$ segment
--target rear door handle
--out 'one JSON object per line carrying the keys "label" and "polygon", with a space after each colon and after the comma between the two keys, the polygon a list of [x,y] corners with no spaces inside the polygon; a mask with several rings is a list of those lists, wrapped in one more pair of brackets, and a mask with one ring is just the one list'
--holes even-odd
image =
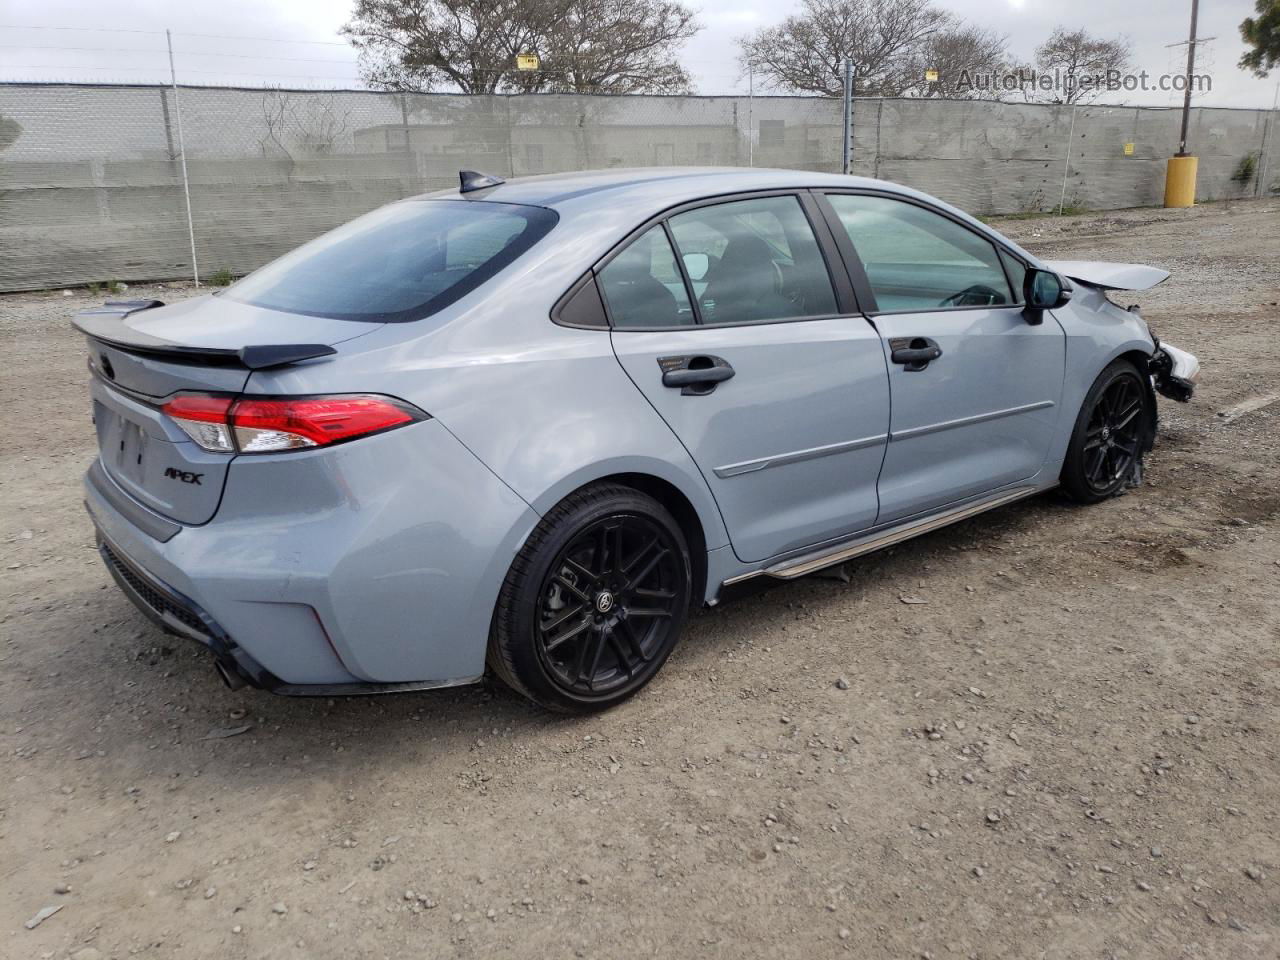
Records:
{"label": "rear door handle", "polygon": [[942,355],[942,349],[933,339],[925,337],[902,337],[889,339],[892,363],[904,365],[906,372],[916,372],[924,370],[928,364]]}
{"label": "rear door handle", "polygon": [[719,357],[708,355],[658,357],[659,366],[662,370],[662,384],[670,388],[680,388],[683,396],[701,396],[713,392],[718,384],[734,377],[736,372],[728,362]]}

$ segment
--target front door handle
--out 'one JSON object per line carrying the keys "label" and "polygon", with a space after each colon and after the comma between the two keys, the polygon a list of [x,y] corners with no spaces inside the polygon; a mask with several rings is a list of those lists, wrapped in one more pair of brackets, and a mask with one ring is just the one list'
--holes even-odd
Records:
{"label": "front door handle", "polygon": [[904,365],[906,372],[916,372],[924,370],[930,362],[940,357],[943,352],[940,346],[933,339],[925,337],[901,337],[890,339],[891,356],[892,362]]}
{"label": "front door handle", "polygon": [[657,360],[662,371],[662,385],[671,388],[680,388],[683,396],[701,396],[713,392],[718,384],[732,378],[736,372],[728,362],[719,357],[708,355],[663,357]]}

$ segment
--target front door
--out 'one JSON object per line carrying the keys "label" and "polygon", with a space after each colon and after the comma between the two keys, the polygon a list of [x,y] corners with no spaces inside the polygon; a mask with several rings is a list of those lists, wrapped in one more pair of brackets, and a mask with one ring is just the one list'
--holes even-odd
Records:
{"label": "front door", "polygon": [[783,195],[716,203],[683,212],[651,228],[598,271],[599,283],[610,314],[614,350],[625,371],[692,454],[718,503],[738,558],[757,561],[873,526],[878,510],[876,487],[889,424],[887,371],[879,336],[863,316],[841,308],[811,223],[796,195]]}
{"label": "front door", "polygon": [[1046,311],[1040,324],[1029,324],[1019,303],[1022,264],[971,228],[924,206],[876,195],[834,194],[827,196],[836,219],[849,238],[875,304],[873,320],[881,336],[888,362],[892,411],[889,442],[879,482],[880,523],[891,522],[1033,477],[1043,466],[1060,410],[1065,357],[1065,332]]}

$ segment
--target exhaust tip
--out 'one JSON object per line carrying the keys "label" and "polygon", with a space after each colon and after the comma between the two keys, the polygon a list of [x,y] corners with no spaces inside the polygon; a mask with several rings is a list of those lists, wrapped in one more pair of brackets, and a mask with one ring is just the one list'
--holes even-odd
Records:
{"label": "exhaust tip", "polygon": [[215,660],[215,669],[220,677],[228,688],[233,691],[238,690],[246,686],[246,681],[237,672],[230,668],[221,660]]}

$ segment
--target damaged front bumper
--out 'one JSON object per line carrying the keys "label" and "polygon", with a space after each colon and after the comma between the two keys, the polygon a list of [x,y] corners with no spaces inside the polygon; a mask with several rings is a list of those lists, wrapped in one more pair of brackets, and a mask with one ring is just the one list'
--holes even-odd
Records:
{"label": "damaged front bumper", "polygon": [[1148,369],[1157,392],[1170,399],[1184,403],[1191,400],[1200,378],[1200,363],[1194,355],[1171,345],[1163,343],[1156,339],[1154,351],[1148,363]]}

